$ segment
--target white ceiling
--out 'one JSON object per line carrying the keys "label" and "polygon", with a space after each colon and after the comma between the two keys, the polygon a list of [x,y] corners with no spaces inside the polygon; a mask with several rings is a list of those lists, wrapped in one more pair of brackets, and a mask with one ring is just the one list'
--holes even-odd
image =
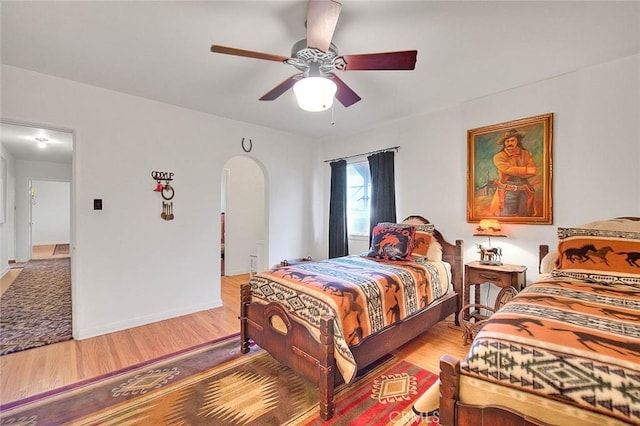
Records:
{"label": "white ceiling", "polygon": [[[7,149],[13,156],[16,160],[43,161],[59,163],[71,164],[72,160],[73,144],[73,137],[72,133],[68,132],[2,122],[0,125],[0,141],[3,147]],[[38,139],[46,139],[45,143],[46,147],[42,148],[38,147]]]}
{"label": "white ceiling", "polygon": [[287,56],[294,42],[305,37],[306,1],[102,1],[1,1],[2,63],[234,119],[317,138],[357,132],[384,122],[453,106],[466,101],[640,52],[640,3],[604,1],[532,2],[508,1],[367,1],[345,0],[333,40],[341,55],[416,49],[418,58],[415,71],[338,71],[340,78],[363,98],[348,109],[336,102],[333,126],[331,112],[311,113],[297,109],[291,90],[272,102],[258,101],[259,97],[298,70],[276,62],[210,53],[211,43]]}

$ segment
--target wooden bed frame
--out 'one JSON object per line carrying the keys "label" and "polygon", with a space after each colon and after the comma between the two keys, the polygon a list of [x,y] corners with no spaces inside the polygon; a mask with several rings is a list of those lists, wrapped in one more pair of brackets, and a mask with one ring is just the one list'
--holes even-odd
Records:
{"label": "wooden bed frame", "polygon": [[[507,425],[540,426],[546,424],[535,419],[504,407],[467,405],[459,401],[460,361],[449,355],[445,355],[440,358],[440,391],[439,414],[439,424],[444,426],[465,425],[479,426],[484,425],[494,426]],[[549,251],[549,245],[539,245],[539,266],[542,259]]]}
{"label": "wooden bed frame", "polygon": [[[318,385],[320,400],[319,406],[321,419],[327,420],[333,416],[335,408],[334,395],[335,386],[343,382],[334,360],[333,319],[327,316],[322,317],[320,321],[320,345],[307,329],[278,304],[273,302],[268,304],[251,303],[250,288],[248,283],[241,286],[241,351],[246,354],[249,350],[250,339],[268,352],[277,360]],[[350,347],[359,370],[365,367],[424,332],[438,322],[454,313],[457,323],[457,313],[462,305],[462,240],[456,240],[455,244],[447,243],[440,232],[436,230],[434,235],[443,248],[443,260],[451,265],[453,291],[433,303],[426,309],[385,330],[378,334],[370,336],[356,346]],[[279,331],[273,324],[274,317],[279,317],[286,327],[286,332]],[[419,216],[409,217],[422,220],[424,224],[430,222]]]}

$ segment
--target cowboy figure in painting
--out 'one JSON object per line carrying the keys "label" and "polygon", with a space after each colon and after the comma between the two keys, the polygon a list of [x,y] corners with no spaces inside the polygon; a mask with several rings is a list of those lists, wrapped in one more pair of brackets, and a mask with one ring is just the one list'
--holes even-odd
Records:
{"label": "cowboy figure in painting", "polygon": [[504,136],[497,142],[503,145],[503,149],[493,157],[493,162],[498,171],[498,178],[495,182],[496,190],[490,206],[490,213],[496,216],[534,216],[534,186],[527,180],[536,175],[538,170],[534,162],[531,152],[525,149],[522,144],[524,134],[515,129],[511,129],[506,131]]}

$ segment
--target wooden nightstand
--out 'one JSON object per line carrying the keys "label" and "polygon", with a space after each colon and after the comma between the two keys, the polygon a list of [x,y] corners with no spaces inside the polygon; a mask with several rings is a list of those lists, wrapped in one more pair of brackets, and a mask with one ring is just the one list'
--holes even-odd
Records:
{"label": "wooden nightstand", "polygon": [[[470,302],[471,286],[474,286],[474,303],[480,303],[480,285],[490,283],[501,288],[513,287],[519,292],[526,286],[526,266],[505,264],[497,266],[489,265],[484,265],[477,261],[475,261],[465,264],[465,275],[463,296],[464,300],[463,305],[467,306]],[[487,317],[476,311],[471,313],[467,310],[463,318],[468,321],[471,316],[477,319],[483,319]]]}

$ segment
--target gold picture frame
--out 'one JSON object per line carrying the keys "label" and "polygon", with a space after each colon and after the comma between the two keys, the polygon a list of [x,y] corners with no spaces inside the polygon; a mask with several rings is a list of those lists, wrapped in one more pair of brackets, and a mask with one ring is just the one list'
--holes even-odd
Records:
{"label": "gold picture frame", "polygon": [[552,224],[552,155],[553,133],[553,113],[540,115],[468,130],[467,215],[467,222],[478,222],[483,219],[497,219],[501,222],[525,224]]}

